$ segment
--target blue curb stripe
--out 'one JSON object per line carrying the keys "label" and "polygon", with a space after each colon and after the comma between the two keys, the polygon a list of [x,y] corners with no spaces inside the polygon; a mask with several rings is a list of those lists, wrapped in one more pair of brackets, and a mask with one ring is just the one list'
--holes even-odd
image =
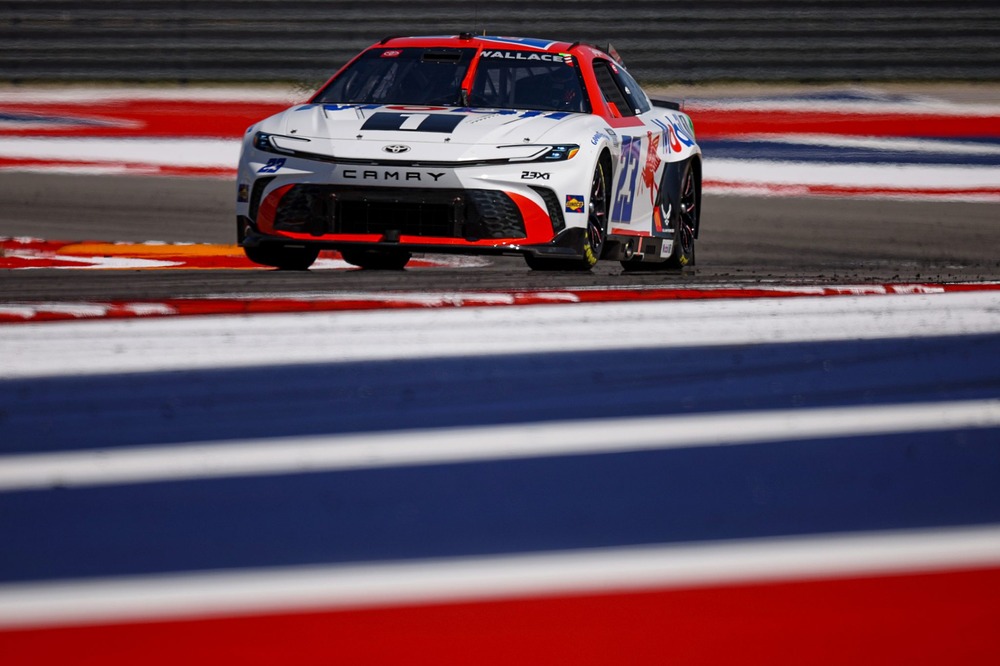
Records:
{"label": "blue curb stripe", "polygon": [[612,417],[685,414],[745,410],[913,403],[1000,397],[1000,334],[952,337],[537,354],[270,367],[0,381],[0,454],[9,454],[183,442],[431,428]]}
{"label": "blue curb stripe", "polygon": [[798,535],[1000,523],[1000,428],[740,445],[382,469],[0,493],[0,521],[7,539],[0,553],[0,579],[6,582],[196,570],[398,560]]}

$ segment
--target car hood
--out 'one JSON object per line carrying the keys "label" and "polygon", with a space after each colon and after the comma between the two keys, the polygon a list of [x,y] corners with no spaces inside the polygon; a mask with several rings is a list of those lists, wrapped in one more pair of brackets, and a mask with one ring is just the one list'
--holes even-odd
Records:
{"label": "car hood", "polygon": [[273,132],[293,140],[289,147],[311,153],[343,157],[365,157],[391,146],[403,146],[411,158],[430,154],[435,160],[472,159],[498,156],[482,154],[482,150],[506,145],[504,156],[513,157],[512,151],[526,155],[537,151],[540,144],[550,143],[566,135],[562,130],[590,118],[589,114],[521,110],[433,107],[406,107],[394,105],[358,105],[308,104],[291,108],[275,118],[276,122],[265,122],[260,129]]}

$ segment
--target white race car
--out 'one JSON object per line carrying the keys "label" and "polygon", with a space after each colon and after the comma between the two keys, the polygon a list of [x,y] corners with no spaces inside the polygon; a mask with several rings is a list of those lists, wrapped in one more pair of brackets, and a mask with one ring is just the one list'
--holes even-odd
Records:
{"label": "white race car", "polygon": [[532,269],[589,270],[600,258],[619,260],[626,269],[682,268],[693,263],[700,213],[702,160],[691,120],[676,103],[650,99],[623,67],[614,51],[573,43],[465,34],[448,37],[388,38],[363,51],[333,76],[307,103],[294,106],[249,128],[243,142],[238,175],[237,207],[238,239],[251,261],[284,269],[307,269],[322,249],[337,249],[347,262],[365,268],[402,269],[413,252],[522,254]]}

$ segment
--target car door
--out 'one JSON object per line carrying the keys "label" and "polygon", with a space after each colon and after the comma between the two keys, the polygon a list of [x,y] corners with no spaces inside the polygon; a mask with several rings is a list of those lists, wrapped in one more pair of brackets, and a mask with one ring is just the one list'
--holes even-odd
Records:
{"label": "car door", "polygon": [[662,109],[654,107],[640,87],[622,66],[610,59],[594,58],[592,65],[596,82],[605,103],[605,119],[619,136],[621,141],[620,152],[611,189],[612,197],[609,213],[609,234],[650,236],[655,233],[653,226],[653,212],[666,162],[671,158],[671,146],[678,141],[676,134],[670,131],[671,122]]}

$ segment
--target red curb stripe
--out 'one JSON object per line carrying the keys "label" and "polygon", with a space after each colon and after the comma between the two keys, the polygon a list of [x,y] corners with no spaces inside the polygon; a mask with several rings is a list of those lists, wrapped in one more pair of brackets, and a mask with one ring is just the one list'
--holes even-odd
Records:
{"label": "red curb stripe", "polygon": [[294,313],[405,309],[429,309],[459,307],[489,307],[503,305],[551,305],[555,304],[724,299],[901,295],[1000,290],[1000,283],[961,283],[957,284],[896,284],[824,287],[722,288],[685,288],[565,289],[443,293],[419,292],[373,293],[370,297],[324,298],[281,297],[261,298],[178,298],[155,301],[19,302],[0,305],[0,324],[91,319],[118,319],[142,317]]}
{"label": "red curb stripe", "polygon": [[529,598],[489,602],[411,606],[329,612],[307,612],[196,620],[22,630],[0,632],[0,652],[10,664],[72,663],[111,666],[118,664],[236,663],[243,664],[312,663],[376,664],[413,663],[509,664],[524,661],[543,664],[849,664],[854,663],[983,664],[1000,662],[1000,638],[995,623],[1000,614],[1000,568],[952,572],[633,592],[627,593]]}
{"label": "red curb stripe", "polygon": [[96,125],[84,124],[60,127],[7,128],[0,134],[18,136],[104,137],[198,137],[240,138],[248,127],[287,108],[291,104],[208,100],[141,100],[116,99],[109,103],[91,101],[71,102],[0,103],[0,109],[7,112],[59,118],[101,121]]}

